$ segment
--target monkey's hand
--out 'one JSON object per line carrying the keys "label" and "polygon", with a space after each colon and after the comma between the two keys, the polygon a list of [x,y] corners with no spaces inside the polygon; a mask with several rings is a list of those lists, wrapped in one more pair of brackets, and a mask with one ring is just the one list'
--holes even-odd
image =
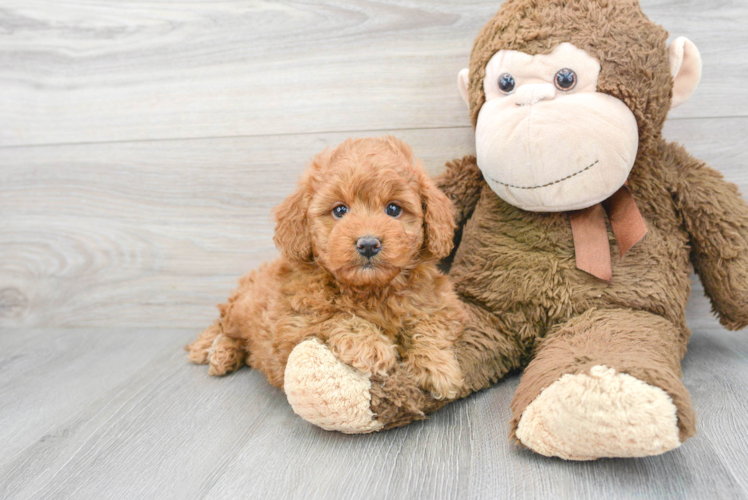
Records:
{"label": "monkey's hand", "polygon": [[[677,207],[682,215],[686,229],[691,236],[692,250],[691,257],[696,271],[699,275],[705,290],[722,325],[731,330],[741,329],[748,325],[748,204],[739,194],[737,186],[724,180],[721,174],[689,156],[685,161],[679,161],[682,175],[673,195]],[[687,154],[680,147],[678,153]]]}

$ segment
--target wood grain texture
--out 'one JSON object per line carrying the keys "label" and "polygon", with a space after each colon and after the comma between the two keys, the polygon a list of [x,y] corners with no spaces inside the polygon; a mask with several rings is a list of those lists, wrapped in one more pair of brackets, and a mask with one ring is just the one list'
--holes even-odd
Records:
{"label": "wood grain texture", "polygon": [[[270,209],[290,193],[310,156],[349,137],[393,133],[410,143],[433,175],[450,159],[473,152],[474,136],[454,83],[479,29],[496,10],[500,1],[418,0],[228,1],[170,0],[4,0],[0,8],[0,499],[128,498],[607,498],[748,498],[748,336],[719,327],[697,280],[686,315],[694,332],[683,368],[699,419],[698,436],[664,457],[575,463],[547,459],[516,447],[508,442],[509,404],[520,377],[515,376],[440,411],[428,421],[369,436],[348,436],[318,430],[295,416],[281,393],[250,369],[222,379],[208,378],[205,368],[187,365],[181,347],[216,315],[213,305],[225,299],[239,276],[274,256]],[[694,97],[672,113],[664,134],[719,170],[747,194],[748,95],[742,91],[748,74],[748,4],[744,1],[641,0],[645,12],[675,35],[686,35],[699,46],[704,60],[704,78]]]}
{"label": "wood grain texture", "polygon": [[718,499],[745,498],[748,494],[748,424],[743,416],[748,412],[748,336],[726,332],[710,321],[696,329],[684,365],[684,382],[691,391],[699,420],[697,436],[678,449],[658,457],[578,463],[544,458],[511,444],[508,439],[509,404],[519,379],[515,376],[439,411],[430,420],[374,435],[350,436],[319,430],[294,415],[281,392],[270,386],[258,372],[245,369],[223,379],[208,377],[204,366],[188,366],[180,349],[197,331],[156,329],[111,329],[106,336],[94,329],[5,329],[0,337],[0,393],[2,400],[0,446],[13,452],[0,454],[0,497],[9,499],[130,498],[190,499],[255,498],[323,499],[328,498],[512,498],[597,498]]}
{"label": "wood grain texture", "polygon": [[[467,126],[469,122],[456,88],[456,75],[467,63],[474,36],[499,7],[496,0],[479,2],[395,0],[381,1],[224,1],[220,2],[112,0],[5,0],[0,7],[0,146],[39,144],[216,137],[340,131],[356,131]],[[705,60],[702,87],[689,103],[673,113],[674,118],[748,116],[748,95],[741,91],[748,73],[748,31],[744,29],[748,6],[742,1],[642,0],[644,11],[673,34],[689,36],[699,47]]]}
{"label": "wood grain texture", "polygon": [[[328,145],[335,144],[350,135],[377,135],[388,131],[366,133],[307,134],[293,137],[282,136],[11,148],[0,149],[0,325],[37,327],[126,326],[193,327],[208,324],[215,313],[214,305],[224,300],[240,275],[277,255],[272,240],[271,208],[293,190],[297,178],[311,156]],[[692,153],[724,172],[727,178],[748,192],[748,152],[740,146],[748,134],[748,118],[673,120],[666,127],[666,137],[684,143]],[[472,152],[474,139],[470,128],[399,131],[396,135],[411,143],[432,174],[440,171],[447,160]]]}
{"label": "wood grain texture", "polygon": [[[194,327],[212,320],[215,304],[225,299],[240,275],[277,255],[272,240],[271,208],[290,194],[310,157],[328,145],[339,143],[351,133],[301,135],[290,141],[287,136],[0,149],[0,215],[0,325],[51,326],[137,326]],[[468,128],[401,132],[397,135],[410,142],[432,171],[438,170],[449,158],[469,153],[472,133]]]}

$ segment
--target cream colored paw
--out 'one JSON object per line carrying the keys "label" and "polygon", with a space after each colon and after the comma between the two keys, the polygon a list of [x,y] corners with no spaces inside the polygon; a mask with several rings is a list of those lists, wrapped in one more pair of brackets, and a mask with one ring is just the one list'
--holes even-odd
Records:
{"label": "cream colored paw", "polygon": [[631,376],[604,366],[594,366],[588,374],[565,375],[548,387],[524,410],[516,432],[517,437],[525,446],[542,455],[559,457],[570,460],[589,460],[605,457],[638,457],[656,455],[672,450],[680,445],[675,404],[666,392]]}
{"label": "cream colored paw", "polygon": [[315,339],[305,341],[296,346],[289,356],[285,371],[284,390],[295,413],[311,423],[327,430],[334,430],[349,434],[373,432],[382,428],[382,424],[376,421],[370,407],[370,391],[371,383],[368,376],[338,360],[325,345]]}

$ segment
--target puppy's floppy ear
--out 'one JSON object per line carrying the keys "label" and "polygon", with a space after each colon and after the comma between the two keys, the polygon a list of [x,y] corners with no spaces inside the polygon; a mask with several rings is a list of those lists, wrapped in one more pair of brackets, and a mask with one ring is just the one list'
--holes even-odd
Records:
{"label": "puppy's floppy ear", "polygon": [[444,193],[440,190],[429,176],[423,171],[419,161],[415,160],[412,148],[405,142],[392,136],[387,136],[383,138],[412,165],[417,169],[424,213],[425,237],[425,247],[431,255],[438,259],[447,258],[453,247],[454,231],[456,227],[453,205]]}
{"label": "puppy's floppy ear", "polygon": [[274,239],[276,246],[283,254],[287,258],[291,260],[310,260],[312,256],[312,248],[308,230],[307,213],[309,201],[309,175],[305,174],[299,182],[297,190],[289,196],[279,205],[274,210],[276,225]]}
{"label": "puppy's floppy ear", "polygon": [[307,213],[315,187],[319,184],[337,149],[327,148],[315,156],[311,161],[309,166],[299,181],[297,190],[274,209],[276,224],[274,239],[276,245],[286,258],[293,260],[313,260],[311,238],[309,232],[308,218]]}
{"label": "puppy's floppy ear", "polygon": [[426,240],[425,245],[429,252],[438,259],[443,259],[449,255],[453,247],[454,231],[456,227],[454,212],[454,208],[451,202],[426,173],[420,173],[421,196],[424,209],[424,219]]}

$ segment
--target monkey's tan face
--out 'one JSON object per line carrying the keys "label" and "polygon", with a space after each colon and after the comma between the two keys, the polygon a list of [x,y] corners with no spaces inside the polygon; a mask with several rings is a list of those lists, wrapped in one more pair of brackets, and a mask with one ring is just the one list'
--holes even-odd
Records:
{"label": "monkey's tan face", "polygon": [[540,212],[554,212],[586,208],[604,200],[616,192],[625,182],[636,158],[638,146],[638,129],[634,115],[622,101],[596,90],[600,68],[597,60],[570,43],[562,43],[550,54],[533,56],[517,51],[502,50],[496,53],[487,64],[484,85],[486,100],[479,113],[476,128],[477,163],[490,187],[505,201],[524,210]]}

